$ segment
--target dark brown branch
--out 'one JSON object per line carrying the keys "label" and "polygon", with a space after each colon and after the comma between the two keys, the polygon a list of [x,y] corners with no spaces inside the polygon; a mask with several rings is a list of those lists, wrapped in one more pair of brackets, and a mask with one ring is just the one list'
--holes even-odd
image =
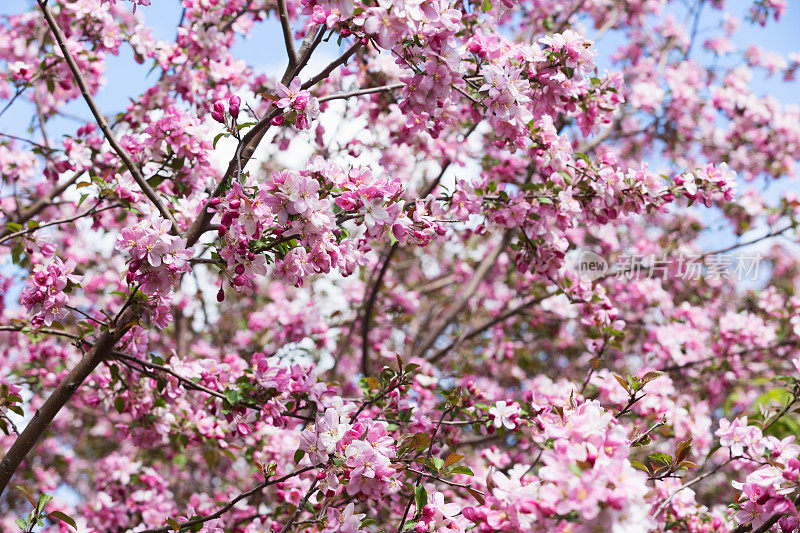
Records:
{"label": "dark brown branch", "polygon": [[[223,192],[226,186],[237,172],[242,171],[250,160],[271,124],[271,120],[280,114],[281,110],[276,108],[265,116],[251,129],[243,136],[228,166],[225,175],[213,192],[211,196],[217,196]],[[297,65],[293,68],[287,68],[282,78],[282,84],[287,84],[297,75],[308,62],[313,51],[322,39],[325,28],[321,28],[316,35],[309,32],[298,53]],[[208,211],[208,203],[206,203],[186,233],[187,246],[192,247],[208,228],[213,215]],[[330,64],[319,74],[303,85],[304,90],[317,83],[329,75],[331,71],[348,60],[360,44],[360,40],[354,45],[342,56]]]}
{"label": "dark brown branch", "polygon": [[32,449],[58,413],[66,404],[78,388],[100,363],[110,355],[114,346],[133,324],[137,311],[135,307],[131,307],[121,316],[119,321],[114,324],[100,336],[98,340],[81,360],[57,386],[42,406],[34,415],[23,431],[14,442],[0,463],[0,494],[3,493],[9,482],[23,460]]}
{"label": "dark brown branch", "polygon": [[[312,466],[305,467],[295,471],[282,477],[264,481],[252,489],[238,495],[228,503],[217,511],[211,514],[195,518],[179,525],[178,531],[187,529],[200,524],[219,518],[234,507],[238,502],[247,498],[263,490],[265,487],[284,482],[291,478],[303,473],[317,468],[317,464]],[[164,526],[164,527],[146,530],[140,533],[166,533],[177,530],[171,526]]]}
{"label": "dark brown branch", "polygon": [[[37,215],[47,207],[51,205],[54,199],[59,196],[68,188],[72,185],[83,175],[84,171],[78,171],[64,182],[58,185],[45,197],[38,200],[27,208],[16,213],[11,221],[21,224],[23,224],[32,218]],[[9,229],[3,227],[0,231],[0,238],[3,238],[12,233]]]}
{"label": "dark brown branch", "polygon": [[373,308],[381,286],[389,265],[398,248],[398,243],[394,243],[390,248],[387,253],[377,277],[371,288],[364,310],[361,326],[362,356],[361,361],[361,366],[362,372],[365,376],[369,375],[370,370],[369,359],[369,344],[368,340],[370,324]]}

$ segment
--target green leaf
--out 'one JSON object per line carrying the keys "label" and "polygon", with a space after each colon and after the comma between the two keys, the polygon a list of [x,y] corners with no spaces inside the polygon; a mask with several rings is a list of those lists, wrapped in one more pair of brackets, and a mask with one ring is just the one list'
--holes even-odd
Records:
{"label": "green leaf", "polygon": [[48,517],[57,519],[67,524],[77,531],[77,526],[75,520],[71,517],[60,511],[53,511],[48,514]]}
{"label": "green leaf", "polygon": [[124,398],[120,397],[116,397],[114,400],[114,406],[118,413],[122,414],[124,412],[125,408],[125,402]]}
{"label": "green leaf", "polygon": [[661,371],[650,371],[645,374],[642,378],[643,383],[645,384],[656,379],[657,379],[662,376],[666,375],[666,373]]}
{"label": "green leaf", "polygon": [[427,496],[427,492],[423,486],[418,486],[415,490],[415,501],[418,513],[421,513],[423,508],[427,505],[428,500]]}
{"label": "green leaf", "polygon": [[26,497],[28,499],[32,506],[36,507],[36,504],[32,494],[31,493],[26,487],[20,485],[16,485],[15,489],[16,488],[22,492]]}
{"label": "green leaf", "polygon": [[38,503],[38,508],[39,510],[43,510],[48,503],[53,499],[53,498],[54,497],[44,493],[40,495]]}
{"label": "green leaf", "polygon": [[27,522],[24,518],[19,518],[15,520],[15,524],[19,527],[24,531],[27,530]]}
{"label": "green leaf", "polygon": [[448,472],[451,474],[462,474],[472,476],[474,475],[473,471],[468,467],[464,465],[458,465],[454,467]]}
{"label": "green leaf", "polygon": [[441,471],[444,465],[444,461],[437,457],[431,457],[426,466],[437,472],[437,473]]}
{"label": "green leaf", "polygon": [[12,262],[19,266],[23,251],[23,246],[21,241],[18,241],[15,245],[12,250]]}
{"label": "green leaf", "polygon": [[300,464],[298,463],[302,460],[306,453],[304,450],[298,449],[294,454],[294,460],[295,464]]}
{"label": "green leaf", "polygon": [[225,396],[228,402],[232,406],[236,406],[241,400],[241,392],[236,389],[226,389]]}
{"label": "green leaf", "polygon": [[231,135],[230,134],[226,132],[222,132],[222,133],[217,134],[214,139],[212,144],[212,148],[216,148],[216,146],[219,140],[224,137],[228,137]]}
{"label": "green leaf", "polygon": [[671,464],[672,460],[672,457],[664,453],[660,452],[653,453],[648,457],[653,461],[655,461],[667,465]]}
{"label": "green leaf", "polygon": [[492,7],[492,3],[491,0],[483,0],[481,7],[482,11],[485,12],[491,11]]}

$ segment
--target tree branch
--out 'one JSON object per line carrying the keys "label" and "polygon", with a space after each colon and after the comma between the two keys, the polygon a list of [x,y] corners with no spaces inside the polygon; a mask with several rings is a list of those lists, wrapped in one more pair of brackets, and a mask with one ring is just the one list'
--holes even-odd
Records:
{"label": "tree branch", "polygon": [[466,306],[469,300],[474,294],[480,283],[486,276],[494,266],[501,253],[505,250],[506,245],[511,235],[511,231],[506,231],[501,241],[495,247],[481,262],[478,266],[469,282],[465,288],[439,325],[430,332],[415,352],[419,356],[423,356],[433,345],[438,338],[452,321],[457,317]]}
{"label": "tree branch", "polygon": [[278,12],[283,34],[286,50],[288,57],[288,65],[287,69],[294,69],[297,63],[297,57],[295,52],[291,29],[289,25],[287,8],[286,4],[286,0],[277,0]]}
{"label": "tree branch", "polygon": [[56,220],[45,223],[9,234],[0,240],[0,245],[1,245],[10,240],[23,235],[31,233],[46,227],[68,223],[82,218],[89,215],[93,215],[104,211],[120,207],[120,204],[115,204],[98,209],[97,210],[97,205],[86,211],[74,216]]}
{"label": "tree branch", "polygon": [[93,99],[78,66],[66,44],[66,39],[61,29],[55,19],[45,0],[36,0],[63,54],[69,69],[98,125],[112,148],[118,155],[145,195],[154,205],[164,218],[171,222],[175,233],[179,233],[179,226],[169,210],[163,204],[155,192],[146,181],[140,170],[134,163],[125,149],[119,144],[105,118],[100,112]]}
{"label": "tree branch", "polygon": [[[295,471],[282,477],[264,481],[252,489],[238,495],[228,503],[217,511],[211,514],[195,518],[179,525],[178,531],[182,530],[219,518],[235,506],[238,502],[251,496],[269,486],[284,482],[291,478],[303,473],[317,468],[317,464],[312,466],[305,467]],[[177,530],[171,526],[165,526],[160,528],[150,529],[140,532],[143,533],[167,533]]]}
{"label": "tree branch", "polygon": [[120,320],[103,333],[97,341],[81,360],[57,386],[42,406],[34,415],[23,431],[14,442],[0,463],[0,495],[4,492],[9,482],[23,460],[32,449],[58,413],[66,404],[85,379],[90,375],[99,364],[111,354],[114,346],[133,324],[137,311],[135,307],[131,307],[121,316]]}

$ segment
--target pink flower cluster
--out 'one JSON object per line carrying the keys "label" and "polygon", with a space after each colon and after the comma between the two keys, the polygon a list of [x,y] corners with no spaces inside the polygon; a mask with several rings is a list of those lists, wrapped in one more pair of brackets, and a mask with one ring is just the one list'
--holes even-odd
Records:
{"label": "pink flower cluster", "polygon": [[718,165],[709,164],[692,172],[687,172],[675,177],[675,184],[683,187],[687,198],[703,202],[708,207],[713,203],[731,201],[735,195],[737,189],[736,178],[736,173],[731,170],[725,162]]}
{"label": "pink flower cluster", "polygon": [[360,495],[373,499],[378,499],[399,490],[400,484],[396,471],[391,465],[392,460],[396,454],[395,441],[387,432],[385,425],[369,419],[362,419],[352,423],[346,421],[345,416],[352,406],[340,406],[339,408],[329,407],[324,413],[317,416],[316,422],[301,433],[299,449],[306,453],[313,464],[326,465],[323,480],[325,495],[332,496],[344,491],[350,496]]}
{"label": "pink flower cluster", "polygon": [[137,286],[142,292],[157,299],[158,303],[157,309],[161,308],[162,313],[167,312],[166,305],[173,289],[179,281],[182,274],[190,270],[188,261],[192,256],[192,251],[186,248],[186,240],[170,234],[171,223],[164,219],[152,218],[139,222],[136,226],[123,228],[115,245],[116,250],[129,252],[132,259],[129,264],[126,279],[129,284]]}
{"label": "pink flower cluster", "polygon": [[[348,276],[362,260],[364,245],[368,239],[386,239],[425,245],[434,233],[443,231],[421,200],[405,210],[401,199],[404,192],[399,179],[388,180],[376,178],[368,168],[353,168],[346,172],[337,165],[323,163],[317,158],[303,171],[274,171],[263,184],[242,186],[235,182],[224,197],[210,200],[211,208],[220,214],[219,233],[221,244],[218,250],[226,265],[227,274],[236,289],[250,285],[254,278],[267,272],[265,252],[276,250],[280,244],[294,241],[298,244],[276,258],[275,271],[279,276],[298,287],[311,274],[329,272],[335,267]],[[340,224],[350,219],[366,226],[366,231],[360,242],[343,237]]]}
{"label": "pink flower cluster", "polygon": [[760,428],[748,424],[746,416],[729,421],[723,418],[716,434],[720,439],[720,444],[725,448],[729,449],[731,457],[741,458],[743,462],[762,465],[747,475],[744,482],[732,481],[733,487],[742,491],[739,501],[739,509],[734,518],[740,524],[752,523],[753,530],[757,528],[775,514],[782,515],[778,523],[782,532],[794,531],[798,526],[798,512],[791,496],[800,486],[800,445],[796,444],[794,436],[789,436],[781,440],[773,436],[764,436]]}
{"label": "pink flower cluster", "polygon": [[269,400],[264,402],[260,414],[261,420],[282,428],[287,423],[284,414],[286,410],[286,404],[292,397],[310,393],[314,396],[313,390],[318,396],[327,392],[327,386],[317,384],[314,364],[291,364],[275,356],[269,357],[258,351],[251,358],[254,383],[269,395]]}
{"label": "pink flower cluster", "polygon": [[357,533],[368,530],[361,529],[360,525],[362,520],[367,515],[363,513],[354,513],[355,504],[352,501],[341,510],[330,506],[326,511],[327,525],[320,533]]}
{"label": "pink flower cluster", "polygon": [[542,466],[535,475],[529,473],[527,468],[516,468],[507,475],[501,472],[492,473],[485,504],[463,509],[463,515],[476,525],[477,532],[534,530],[534,525],[556,531],[571,516],[577,516],[581,521],[603,524],[609,531],[645,530],[654,524],[643,496],[648,492],[647,476],[632,467],[628,459],[629,444],[624,427],[595,401],[588,401],[573,407],[565,406],[562,414],[546,410],[535,416],[535,423],[544,429],[536,440],[542,442],[544,447],[541,456]]}
{"label": "pink flower cluster", "polygon": [[310,92],[302,89],[302,84],[300,78],[294,78],[288,87],[279,82],[276,83],[276,92],[278,100],[273,103],[278,108],[283,110],[283,114],[273,118],[272,125],[281,125],[286,123],[294,125],[297,129],[304,130],[310,128],[310,121],[316,119],[320,114],[319,103],[316,97],[311,96]]}
{"label": "pink flower cluster", "polygon": [[53,257],[52,261],[45,265],[40,264],[35,267],[33,273],[21,295],[21,302],[31,316],[31,323],[34,327],[49,326],[55,321],[62,319],[68,315],[67,305],[69,299],[64,291],[70,282],[77,283],[80,277],[73,275],[76,265],[75,261],[70,258],[63,262],[57,257]]}

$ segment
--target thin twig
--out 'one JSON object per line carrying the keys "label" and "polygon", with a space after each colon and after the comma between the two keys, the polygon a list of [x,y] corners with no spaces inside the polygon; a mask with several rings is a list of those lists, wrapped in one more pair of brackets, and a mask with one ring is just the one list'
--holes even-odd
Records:
{"label": "thin twig", "polygon": [[[252,489],[238,495],[227,504],[214,513],[200,517],[195,518],[186,522],[179,524],[178,530],[182,530],[213,520],[222,516],[236,505],[240,501],[249,497],[263,490],[265,487],[284,482],[291,478],[303,473],[317,468],[317,464],[312,466],[305,467],[295,471],[282,477],[264,481]],[[172,526],[164,526],[164,527],[146,530],[140,533],[166,533],[177,530]]]}
{"label": "thin twig", "polygon": [[128,153],[119,143],[114,135],[105,118],[100,112],[93,99],[79,68],[66,44],[66,39],[45,0],[36,0],[63,54],[69,69],[98,125],[112,148],[117,154],[145,195],[154,205],[165,219],[169,220],[172,224],[174,232],[178,234],[179,226],[169,210],[163,204],[155,192],[146,181],[140,170],[135,164]]}
{"label": "thin twig", "polygon": [[74,216],[45,223],[9,234],[9,235],[4,238],[0,239],[0,245],[17,237],[31,233],[47,227],[73,222],[74,221],[87,216],[97,214],[104,211],[116,208],[121,207],[121,204],[115,204],[98,209],[97,207],[102,199],[102,197],[95,206],[88,210]]}

